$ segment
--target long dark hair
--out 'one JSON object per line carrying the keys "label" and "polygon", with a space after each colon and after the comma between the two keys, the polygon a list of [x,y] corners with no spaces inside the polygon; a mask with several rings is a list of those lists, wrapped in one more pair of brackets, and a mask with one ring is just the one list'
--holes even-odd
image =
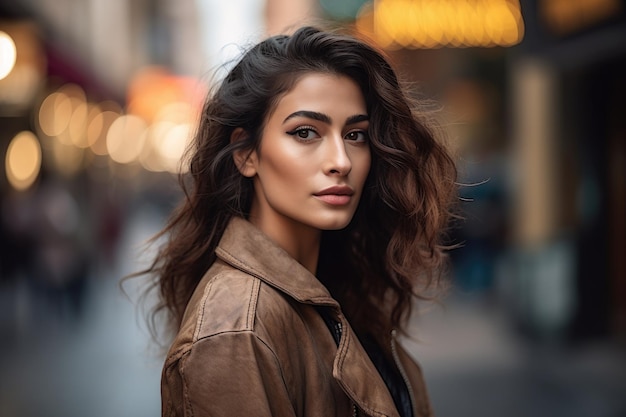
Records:
{"label": "long dark hair", "polygon": [[[329,288],[357,332],[370,334],[382,343],[393,328],[402,329],[411,310],[412,297],[425,297],[425,289],[435,287],[443,260],[442,237],[451,213],[450,208],[455,195],[456,166],[445,148],[437,140],[400,84],[395,72],[383,54],[365,42],[346,35],[305,26],[290,36],[282,35],[268,38],[247,51],[209,97],[204,105],[198,130],[190,150],[189,172],[180,179],[186,197],[159,236],[167,238],[150,268],[144,272],[154,276],[161,302],[156,309],[167,311],[175,328],[179,325],[188,300],[203,275],[216,259],[215,250],[230,219],[234,216],[247,217],[253,197],[252,181],[240,174],[233,161],[233,152],[258,149],[264,123],[280,98],[291,89],[302,76],[313,73],[328,73],[350,77],[360,86],[367,106],[372,164],[359,207],[350,225],[341,231],[323,231],[317,277]],[[230,141],[235,128],[243,128],[247,134],[243,140]]]}

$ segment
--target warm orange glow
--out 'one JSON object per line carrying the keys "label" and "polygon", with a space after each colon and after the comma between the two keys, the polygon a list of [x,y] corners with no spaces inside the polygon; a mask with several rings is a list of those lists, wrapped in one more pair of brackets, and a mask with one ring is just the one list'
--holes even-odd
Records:
{"label": "warm orange glow", "polygon": [[36,179],[40,171],[42,155],[38,139],[31,131],[22,131],[15,136],[11,141],[7,149],[5,165],[7,178],[12,187],[18,190],[24,190],[30,187]]}
{"label": "warm orange glow", "polygon": [[377,0],[372,3],[368,3],[362,8],[357,18],[356,25],[357,29],[366,36],[374,38],[383,48],[433,48],[445,46],[458,47],[478,46],[483,47],[516,45],[523,39],[524,25],[518,0]]}
{"label": "warm orange glow", "polygon": [[552,31],[560,35],[571,33],[610,18],[622,12],[625,4],[619,0],[543,0],[539,5],[539,13]]}
{"label": "warm orange glow", "polygon": [[177,115],[170,113],[169,118],[165,118],[152,124],[146,133],[145,139],[141,153],[139,157],[139,161],[146,170],[157,172],[167,171],[174,173],[179,172],[181,167],[180,161],[187,147],[192,136],[192,124],[184,121],[175,119],[182,116],[182,113]]}
{"label": "warm orange glow", "polygon": [[188,103],[194,107],[200,107],[204,96],[205,90],[201,85],[198,80],[188,77],[175,76],[169,73],[166,69],[158,67],[147,67],[138,72],[131,81],[128,91],[128,113],[139,116],[149,123],[153,122],[161,110],[168,105],[177,102],[184,102]]}

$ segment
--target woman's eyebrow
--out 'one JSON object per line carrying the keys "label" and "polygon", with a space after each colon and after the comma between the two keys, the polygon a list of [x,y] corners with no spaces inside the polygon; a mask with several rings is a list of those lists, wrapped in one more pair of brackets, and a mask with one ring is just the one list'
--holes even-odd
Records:
{"label": "woman's eyebrow", "polygon": [[346,119],[346,125],[349,125],[358,123],[363,121],[367,121],[369,120],[369,116],[364,114],[361,114],[357,115],[351,116]]}
{"label": "woman's eyebrow", "polygon": [[316,120],[323,122],[327,124],[332,124],[332,119],[328,115],[321,113],[312,111],[302,110],[301,111],[297,111],[291,114],[284,119],[283,123],[287,122],[290,119],[296,117],[304,117]]}
{"label": "woman's eyebrow", "polygon": [[[304,117],[323,122],[327,124],[332,124],[332,119],[328,115],[321,113],[312,111],[303,110],[297,111],[289,115],[284,119],[283,123],[295,117]],[[364,114],[359,114],[351,116],[346,119],[346,125],[349,125],[369,120],[369,116]]]}

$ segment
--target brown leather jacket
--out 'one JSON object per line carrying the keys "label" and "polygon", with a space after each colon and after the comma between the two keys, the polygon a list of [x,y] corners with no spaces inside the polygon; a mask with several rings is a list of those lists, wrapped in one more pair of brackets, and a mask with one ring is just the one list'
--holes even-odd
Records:
{"label": "brown leather jacket", "polygon": [[[362,415],[379,416],[398,416],[393,400],[385,384],[341,312],[337,303],[322,284],[308,271],[246,220],[235,218],[230,223],[216,251],[218,259],[201,280],[189,303],[179,331],[167,355],[162,376],[162,416],[317,416],[321,417]],[[394,339],[393,352],[408,383],[415,416],[424,417],[432,414],[420,369]],[[327,306],[343,328],[338,347],[318,310]]]}

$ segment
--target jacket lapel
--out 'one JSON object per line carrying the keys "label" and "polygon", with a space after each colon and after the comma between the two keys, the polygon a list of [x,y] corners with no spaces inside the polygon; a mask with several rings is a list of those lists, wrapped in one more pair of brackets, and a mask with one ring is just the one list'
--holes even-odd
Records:
{"label": "jacket lapel", "polygon": [[334,364],[333,374],[345,391],[362,410],[371,415],[378,416],[389,416],[400,417],[385,383],[343,315],[341,317],[343,332]]}

